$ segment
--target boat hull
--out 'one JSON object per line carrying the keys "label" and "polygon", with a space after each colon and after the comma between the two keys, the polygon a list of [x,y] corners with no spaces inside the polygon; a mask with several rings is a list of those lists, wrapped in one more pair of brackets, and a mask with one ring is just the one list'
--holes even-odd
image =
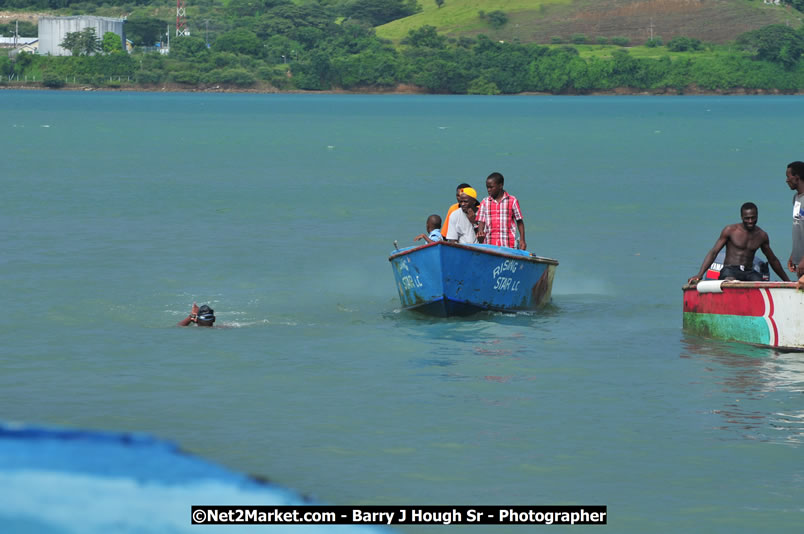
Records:
{"label": "boat hull", "polygon": [[468,315],[483,310],[509,311],[532,310],[539,308],[550,302],[555,269],[559,262],[548,258],[540,258],[524,251],[486,245],[462,245],[441,241],[397,251],[390,258],[402,307],[437,316]]}
{"label": "boat hull", "polygon": [[804,292],[797,290],[794,283],[782,282],[743,282],[705,281],[693,286],[684,286],[683,325],[685,330],[702,336],[788,350],[804,350]]}

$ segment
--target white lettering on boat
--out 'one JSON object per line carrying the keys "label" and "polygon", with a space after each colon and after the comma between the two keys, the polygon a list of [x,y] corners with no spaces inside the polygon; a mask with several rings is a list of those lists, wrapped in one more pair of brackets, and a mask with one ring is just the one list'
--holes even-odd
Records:
{"label": "white lettering on boat", "polygon": [[514,261],[510,260],[506,260],[493,269],[493,277],[496,278],[505,272],[509,272],[514,273],[518,270],[518,264]]}
{"label": "white lettering on boat", "polygon": [[519,280],[514,281],[511,277],[500,277],[496,279],[496,283],[493,289],[500,291],[518,291],[518,289],[520,282]]}
{"label": "white lettering on boat", "polygon": [[423,285],[419,279],[418,275],[414,277],[408,275],[400,278],[405,289],[410,289],[415,288],[422,287]]}
{"label": "white lettering on boat", "polygon": [[495,281],[494,290],[501,291],[518,291],[520,281],[506,276],[500,276],[504,273],[516,273],[519,269],[520,265],[514,260],[505,260],[493,269],[492,274]]}

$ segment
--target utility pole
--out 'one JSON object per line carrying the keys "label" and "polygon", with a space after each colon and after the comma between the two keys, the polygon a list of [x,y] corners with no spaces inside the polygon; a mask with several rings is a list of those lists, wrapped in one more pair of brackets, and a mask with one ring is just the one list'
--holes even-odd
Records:
{"label": "utility pole", "polygon": [[652,41],[654,38],[654,27],[652,17],[651,17],[650,21],[650,25],[649,29],[650,33],[650,40]]}

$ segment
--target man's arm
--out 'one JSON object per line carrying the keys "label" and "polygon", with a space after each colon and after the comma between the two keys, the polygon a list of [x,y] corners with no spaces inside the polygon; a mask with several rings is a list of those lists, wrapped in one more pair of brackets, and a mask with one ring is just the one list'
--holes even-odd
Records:
{"label": "man's arm", "polygon": [[707,254],[698,273],[694,276],[688,279],[688,283],[692,283],[701,279],[706,271],[711,265],[717,255],[726,244],[728,242],[730,233],[729,231],[730,227],[726,226],[722,231],[720,236],[713,247]]}
{"label": "man's arm", "polygon": [[478,227],[477,226],[476,236],[479,242],[484,243],[486,236],[486,221],[488,217],[488,209],[487,204],[485,198],[480,204],[475,219],[477,223]]}
{"label": "man's arm", "polygon": [[515,221],[517,229],[520,235],[520,239],[519,248],[522,250],[526,250],[525,234],[524,229],[524,222],[519,202],[516,197],[512,197],[512,202],[510,206],[510,214]]}
{"label": "man's arm", "polygon": [[476,236],[479,242],[484,242],[486,236],[485,231],[485,222],[481,221],[478,221],[478,230],[477,228]]}
{"label": "man's arm", "polygon": [[195,301],[191,309],[190,315],[178,323],[177,322],[177,326],[188,326],[192,322],[196,322],[196,320],[199,308]]}
{"label": "man's arm", "polygon": [[769,240],[767,237],[761,246],[761,249],[766,258],[776,274],[784,281],[790,281],[788,276],[785,272],[779,260],[775,255],[772,250],[769,244]]}
{"label": "man's arm", "polygon": [[467,216],[467,218],[473,226],[475,224],[477,220],[476,215],[477,217],[478,210],[475,208],[468,208],[467,212],[465,212]]}

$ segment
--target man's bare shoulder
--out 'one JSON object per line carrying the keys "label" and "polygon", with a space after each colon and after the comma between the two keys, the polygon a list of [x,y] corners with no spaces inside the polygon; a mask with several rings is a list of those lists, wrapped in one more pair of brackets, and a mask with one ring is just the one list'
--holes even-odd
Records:
{"label": "man's bare shoulder", "polygon": [[759,236],[762,240],[767,240],[768,236],[767,232],[766,232],[758,226],[755,227],[755,232],[757,232]]}

